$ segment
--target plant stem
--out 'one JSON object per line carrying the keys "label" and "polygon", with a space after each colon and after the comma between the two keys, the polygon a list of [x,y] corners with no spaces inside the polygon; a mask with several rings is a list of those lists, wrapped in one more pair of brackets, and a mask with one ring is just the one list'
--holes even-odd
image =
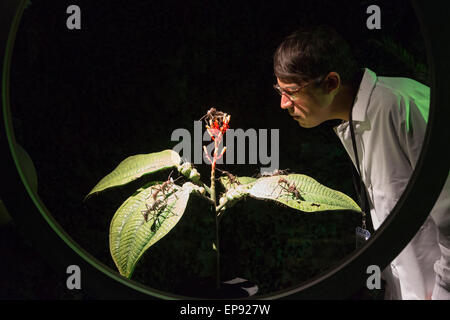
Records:
{"label": "plant stem", "polygon": [[208,130],[209,133],[213,139],[215,144],[214,154],[212,160],[209,156],[207,150],[205,146],[203,147],[206,155],[211,162],[211,184],[209,190],[210,197],[212,201],[213,205],[213,210],[215,218],[216,230],[216,238],[215,242],[216,252],[216,289],[220,289],[220,255],[219,232],[219,222],[220,222],[218,214],[216,197],[215,182],[215,174],[216,164],[217,160],[221,158],[226,149],[225,146],[222,152],[219,157],[218,150],[219,152],[219,146],[223,136],[223,132],[221,130],[218,135],[215,135]]}
{"label": "plant stem", "polygon": [[215,177],[215,171],[216,153],[218,152],[215,152],[214,162],[213,163],[211,173],[211,199],[213,200],[214,212],[216,228],[216,239],[215,243],[216,247],[216,288],[220,290],[220,254],[219,233],[219,221],[217,216],[216,203]]}
{"label": "plant stem", "polygon": [[214,204],[214,209],[216,206],[216,200],[215,183],[215,169],[213,164],[211,172],[211,185],[210,189],[211,199],[212,200]]}
{"label": "plant stem", "polygon": [[220,289],[220,254],[219,235],[219,218],[216,213],[215,215],[216,229],[216,261],[217,267],[216,271],[217,275],[216,280],[216,285],[217,289]]}

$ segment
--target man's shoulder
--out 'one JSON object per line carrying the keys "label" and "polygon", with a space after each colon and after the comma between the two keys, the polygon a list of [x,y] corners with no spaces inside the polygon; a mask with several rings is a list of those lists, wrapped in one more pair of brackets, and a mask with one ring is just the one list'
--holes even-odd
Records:
{"label": "man's shoulder", "polygon": [[376,108],[370,108],[373,113],[385,115],[389,114],[391,115],[396,114],[400,116],[405,116],[405,112],[409,112],[410,105],[424,106],[428,107],[430,96],[430,88],[427,86],[413,79],[402,77],[384,77],[382,76],[377,78],[377,81],[374,88],[371,99],[371,104],[376,106]]}
{"label": "man's shoulder", "polygon": [[429,100],[430,92],[430,88],[424,84],[417,81],[413,79],[404,77],[378,77],[374,93],[386,99],[394,99],[394,101],[398,101],[399,97],[408,100]]}

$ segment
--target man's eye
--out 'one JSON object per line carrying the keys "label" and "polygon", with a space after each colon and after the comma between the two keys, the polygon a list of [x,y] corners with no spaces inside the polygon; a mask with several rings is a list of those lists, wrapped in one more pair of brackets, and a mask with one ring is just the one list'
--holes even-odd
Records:
{"label": "man's eye", "polygon": [[290,90],[285,90],[285,92],[289,95],[293,95],[297,93],[298,91],[299,90],[288,91]]}

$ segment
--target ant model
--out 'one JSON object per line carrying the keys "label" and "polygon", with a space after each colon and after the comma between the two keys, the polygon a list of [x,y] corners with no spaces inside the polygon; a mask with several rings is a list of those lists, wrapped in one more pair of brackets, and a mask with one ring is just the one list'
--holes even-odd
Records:
{"label": "ant model", "polygon": [[282,178],[281,177],[278,181],[278,185],[284,190],[289,193],[295,198],[293,199],[304,200],[304,198],[302,197],[300,192],[296,187],[294,183],[290,184],[286,179]]}
{"label": "ant model", "polygon": [[[152,197],[153,201],[151,205],[146,204],[146,210],[141,211],[143,214],[146,222],[148,222],[149,215],[153,212],[152,217],[153,218],[157,217],[167,206],[167,200],[172,193],[167,193],[172,187],[173,185],[181,176],[174,180],[171,176],[173,172],[173,170],[169,175],[167,180],[158,186],[156,187],[151,187],[151,194],[146,198]],[[157,199],[158,194],[162,193],[163,199]],[[153,190],[154,189],[157,191],[153,192]]]}
{"label": "ant model", "polygon": [[160,192],[167,198],[166,192],[170,190],[174,183],[176,181],[182,177],[182,176],[179,177],[174,180],[171,176],[173,172],[172,170],[171,173],[169,175],[167,180],[160,185],[156,187],[151,187],[151,190],[155,189],[156,191],[150,195],[156,203],[157,199],[157,197]]}
{"label": "ant model", "polygon": [[146,210],[140,211],[143,213],[145,220],[145,222],[148,222],[148,216],[153,212],[154,212],[152,215],[152,219],[156,218],[159,214],[159,212],[163,210],[167,205],[166,201],[158,199],[152,204],[151,205],[145,204],[146,206]]}
{"label": "ant model", "polygon": [[[153,204],[150,205],[146,204],[146,210],[141,211],[144,217],[146,223],[147,222],[149,221],[149,215],[151,215],[151,219],[155,221],[155,224],[152,225],[152,230],[155,231],[156,226],[156,222],[158,222],[160,227],[161,223],[159,220],[159,218],[162,212],[166,209],[168,205],[167,200],[167,196],[164,200],[160,200],[160,199],[156,200]],[[170,214],[171,212],[172,216],[176,216],[178,214],[173,213],[170,209]]]}
{"label": "ant model", "polygon": [[231,185],[235,183],[238,185],[242,184],[238,181],[238,179],[234,175],[227,171],[216,168],[216,170],[220,171],[220,172],[225,174],[228,177],[230,184]]}

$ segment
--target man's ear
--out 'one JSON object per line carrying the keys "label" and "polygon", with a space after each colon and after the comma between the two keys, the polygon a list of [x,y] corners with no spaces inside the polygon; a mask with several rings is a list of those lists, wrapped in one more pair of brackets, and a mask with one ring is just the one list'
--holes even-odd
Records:
{"label": "man's ear", "polygon": [[341,81],[340,76],[337,72],[330,72],[326,77],[324,81],[324,85],[325,85],[324,89],[326,90],[326,93],[330,93],[337,89],[339,89],[341,85]]}

